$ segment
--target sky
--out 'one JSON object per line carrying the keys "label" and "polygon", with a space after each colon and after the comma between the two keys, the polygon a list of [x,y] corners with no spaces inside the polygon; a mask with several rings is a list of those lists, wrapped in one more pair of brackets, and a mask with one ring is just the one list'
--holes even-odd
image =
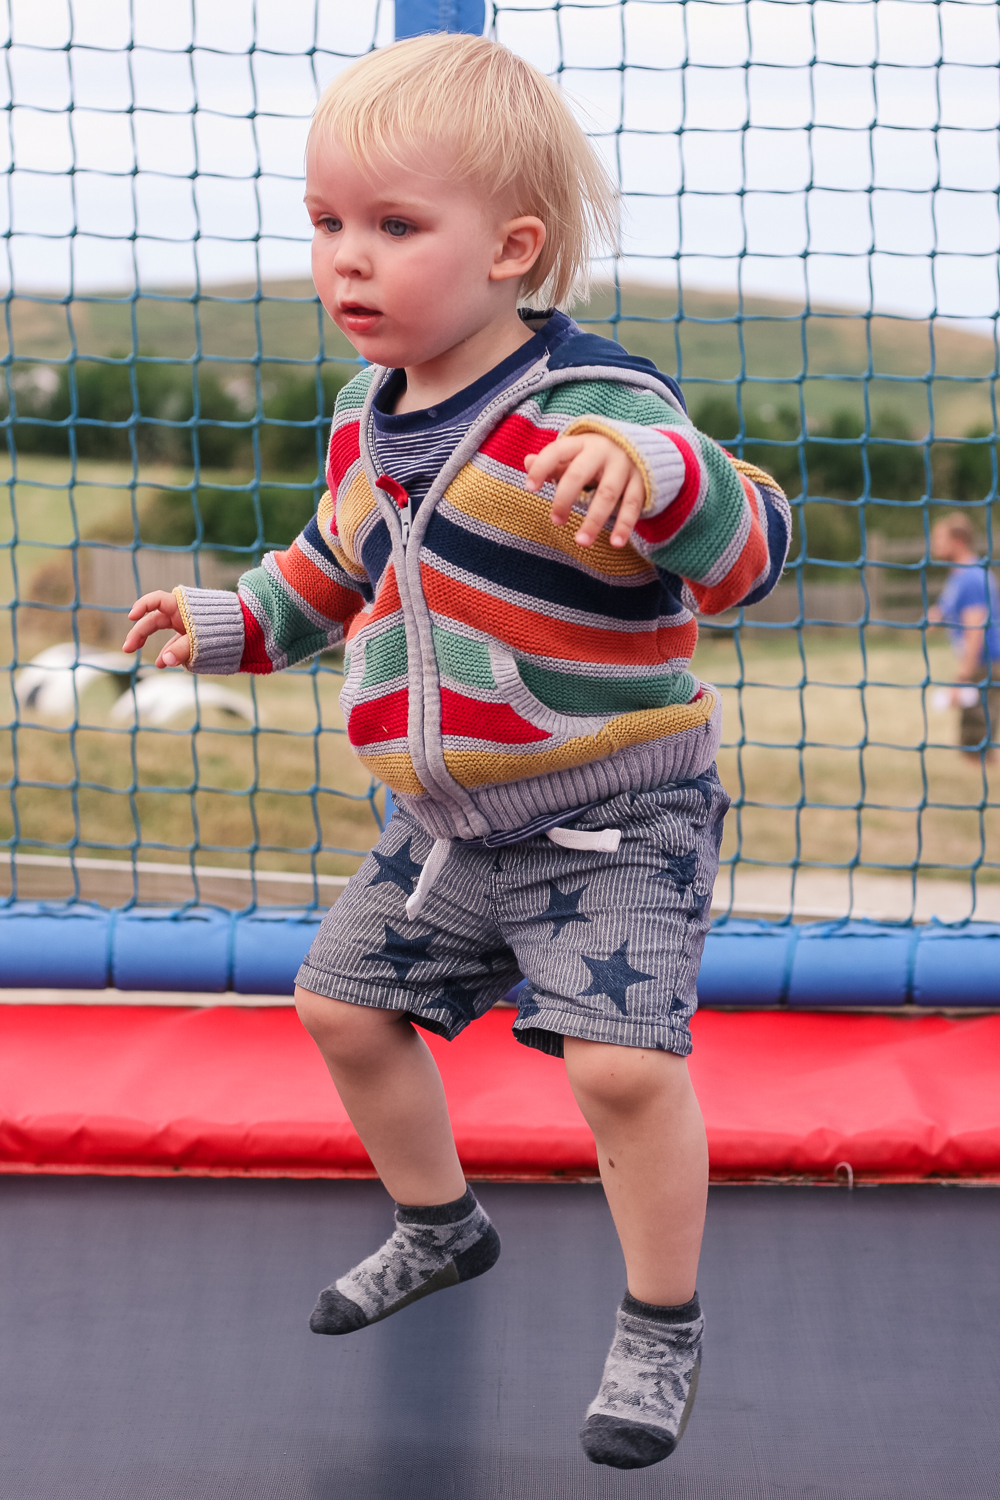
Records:
{"label": "sky", "polygon": [[[622,277],[675,283],[679,267],[686,286],[744,290],[824,303],[982,321],[998,313],[1000,9],[986,0],[580,0],[554,11],[549,0],[522,0],[495,11],[495,35],[559,81],[621,182],[623,195]],[[11,0],[0,89],[4,91],[7,193],[0,196],[7,251],[0,276],[17,290],[80,291],[231,282],[308,274],[310,228],[301,202],[303,146],[310,113],[321,87],[356,56],[393,38],[392,0]]]}

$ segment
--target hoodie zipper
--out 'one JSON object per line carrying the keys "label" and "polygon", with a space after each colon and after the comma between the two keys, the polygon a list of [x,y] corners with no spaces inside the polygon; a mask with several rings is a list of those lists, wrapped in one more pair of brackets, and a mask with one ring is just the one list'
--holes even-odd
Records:
{"label": "hoodie zipper", "polygon": [[395,503],[400,513],[401,535],[402,544],[404,551],[411,531],[413,518],[411,497],[402,485],[388,475],[381,475],[376,482],[377,488],[383,490]]}
{"label": "hoodie zipper", "polygon": [[[432,512],[452,480],[477,452],[482,435],[494,425],[498,418],[516,409],[525,398],[537,390],[583,378],[575,369],[561,370],[555,380],[546,379],[549,358],[545,355],[541,370],[536,365],[513,386],[495,396],[480,413],[421,501],[421,511]],[[383,373],[377,376],[367,394],[362,422],[367,441],[361,443],[362,464],[369,483],[392,499],[400,512],[401,537],[404,555],[414,519],[409,495],[399,482],[378,472],[371,409]],[[417,638],[414,644],[419,647],[421,634],[430,629],[430,614],[418,579],[411,594],[408,565],[402,577],[397,578],[404,614],[409,613]],[[591,379],[603,377],[626,384],[622,370],[609,367],[582,367]],[[449,798],[467,808],[471,801],[470,793],[456,783],[448,791]],[[427,726],[424,720],[419,730],[419,754],[413,759],[427,765]],[[646,386],[662,396],[664,386],[639,372],[626,372],[634,375],[634,383]],[[438,784],[430,768],[429,791]],[[675,405],[673,395],[668,393],[668,404]],[[422,611],[425,618],[420,624],[416,618]],[[431,733],[440,736],[440,725]],[[459,451],[463,454],[459,462],[455,456]],[[418,747],[412,746],[411,756]]]}

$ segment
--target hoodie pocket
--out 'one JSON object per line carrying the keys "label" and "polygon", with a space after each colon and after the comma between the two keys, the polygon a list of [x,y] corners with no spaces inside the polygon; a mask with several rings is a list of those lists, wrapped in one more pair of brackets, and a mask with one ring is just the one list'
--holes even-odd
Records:
{"label": "hoodie pocket", "polygon": [[349,662],[345,662],[346,672],[343,686],[339,694],[338,701],[346,726],[353,708],[357,701],[365,673],[365,643],[363,639],[357,639],[350,649]]}
{"label": "hoodie pocket", "polygon": [[574,714],[550,708],[541,702],[525,684],[521,677],[516,658],[504,647],[490,643],[490,660],[494,679],[506,702],[522,718],[535,727],[558,739],[566,739],[598,733],[616,714]]}

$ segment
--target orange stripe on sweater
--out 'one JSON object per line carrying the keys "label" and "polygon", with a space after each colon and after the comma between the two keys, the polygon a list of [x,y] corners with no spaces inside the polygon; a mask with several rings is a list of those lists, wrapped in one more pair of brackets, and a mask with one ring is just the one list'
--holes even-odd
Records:
{"label": "orange stripe on sweater", "polygon": [[565,621],[509,603],[436,571],[423,563],[421,573],[426,601],[433,611],[475,627],[517,649],[573,661],[597,663],[653,665],[677,657],[691,657],[697,640],[697,624],[692,620],[683,625],[646,630],[615,632]]}
{"label": "orange stripe on sweater", "polygon": [[370,611],[362,610],[353,618],[347,632],[347,639],[352,640],[359,630],[401,610],[401,601],[393,564],[390,562],[386,567],[377,596]]}
{"label": "orange stripe on sweater", "polygon": [[283,577],[296,592],[324,617],[336,621],[346,621],[363,607],[365,601],[361,593],[346,588],[328,577],[293,543],[287,551],[273,553],[274,560]]}

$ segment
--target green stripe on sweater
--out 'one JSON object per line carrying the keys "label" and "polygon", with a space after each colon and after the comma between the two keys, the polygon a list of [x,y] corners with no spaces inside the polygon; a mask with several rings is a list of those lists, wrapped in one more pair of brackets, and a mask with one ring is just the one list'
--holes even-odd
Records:
{"label": "green stripe on sweater", "polygon": [[541,410],[575,417],[592,416],[644,425],[677,423],[684,419],[661,398],[651,391],[635,392],[616,382],[597,380],[582,380],[557,386],[539,393],[536,399]]}
{"label": "green stripe on sweater", "polygon": [[405,627],[400,624],[373,638],[369,638],[365,644],[363,688],[406,675],[407,670],[407,653]]}
{"label": "green stripe on sweater", "polygon": [[335,405],[335,411],[338,415],[347,410],[360,409],[363,405],[374,375],[375,366],[367,366],[356,375],[341,389],[336,398]]}
{"label": "green stripe on sweater", "polygon": [[712,499],[710,504],[704,504],[668,544],[651,554],[656,564],[682,577],[700,582],[727,548],[736,532],[743,514],[746,498],[739,478],[729,459],[715,443],[702,435],[701,448],[711,487]]}
{"label": "green stripe on sweater", "polygon": [[543,704],[556,712],[586,714],[629,712],[687,702],[696,690],[696,681],[690,672],[672,673],[666,676],[612,679],[563,674],[541,667],[527,659],[518,661],[519,674],[526,687]]}
{"label": "green stripe on sweater", "polygon": [[322,649],[327,643],[326,634],[296,608],[282,588],[261,566],[243,575],[240,580],[240,587],[251,592],[260,603],[271,624],[275,649],[287,653],[290,661],[297,661]]}
{"label": "green stripe on sweater", "polygon": [[434,645],[437,663],[440,672],[465,685],[487,689],[495,688],[496,684],[491,667],[488,648],[482,643],[470,640],[434,625],[433,630]]}

